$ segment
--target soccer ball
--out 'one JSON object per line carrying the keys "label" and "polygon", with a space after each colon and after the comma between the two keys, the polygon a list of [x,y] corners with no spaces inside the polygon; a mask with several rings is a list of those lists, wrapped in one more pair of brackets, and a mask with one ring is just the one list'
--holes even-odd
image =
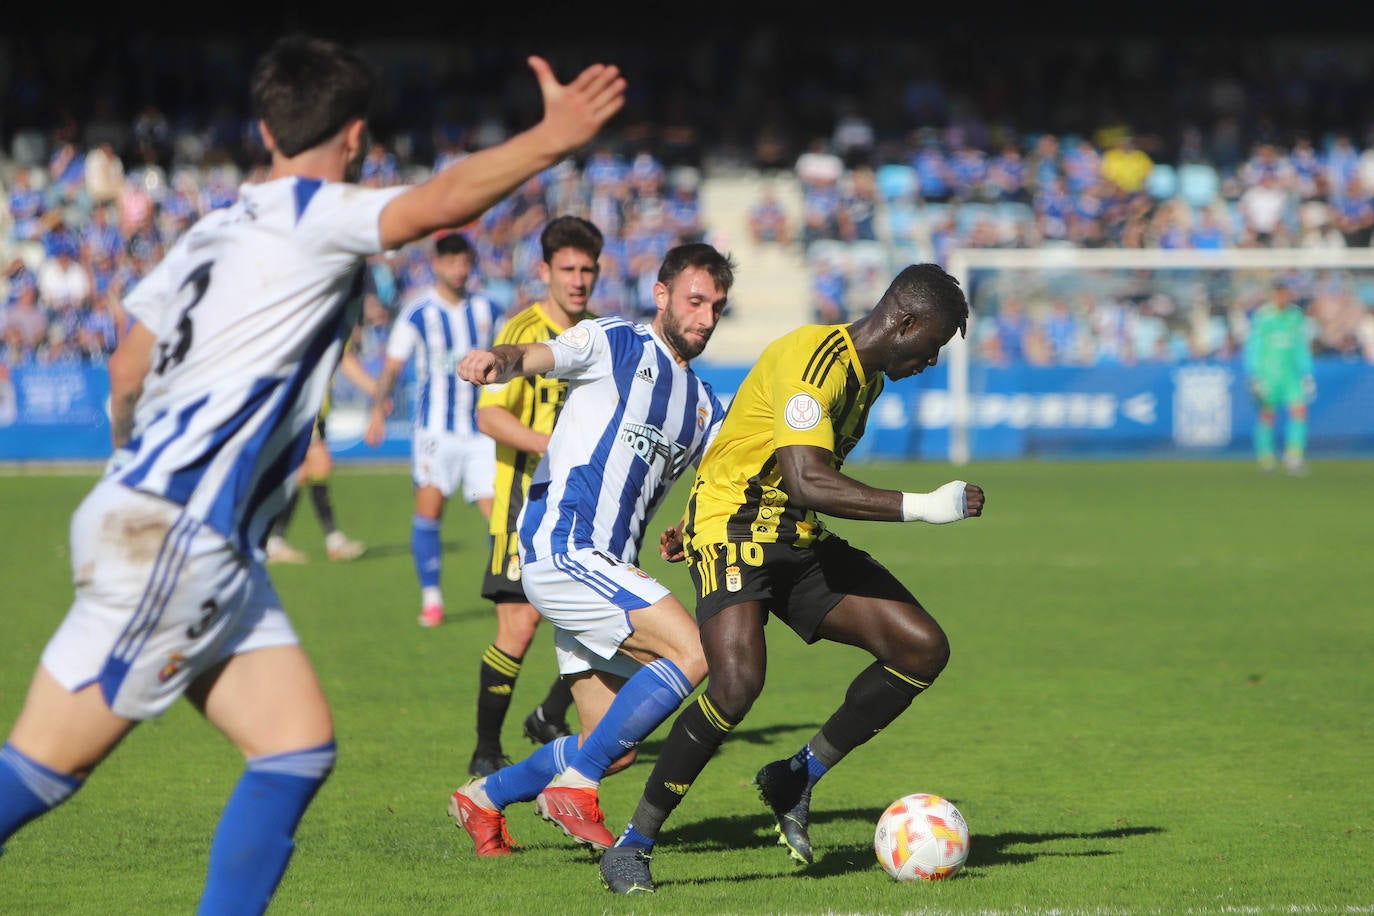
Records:
{"label": "soccer ball", "polygon": [[898,799],[888,806],[878,819],[874,842],[877,859],[887,873],[898,881],[939,880],[950,878],[958,874],[966,861],[970,846],[970,837],[964,817],[953,804],[941,796],[916,792]]}

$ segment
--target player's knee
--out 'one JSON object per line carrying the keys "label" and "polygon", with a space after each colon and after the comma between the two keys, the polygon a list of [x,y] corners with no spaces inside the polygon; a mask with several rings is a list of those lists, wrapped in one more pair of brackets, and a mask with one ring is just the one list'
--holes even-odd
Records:
{"label": "player's knee", "polygon": [[513,654],[522,655],[532,642],[540,619],[539,612],[529,605],[510,605],[498,609],[498,642],[503,646],[509,646],[516,650]]}
{"label": "player's knee", "polygon": [[763,672],[734,666],[711,672],[707,693],[711,701],[722,715],[735,722],[739,722],[747,715],[756,699],[761,693],[763,685]]}
{"label": "player's knee", "polygon": [[498,628],[500,632],[497,641],[504,645],[511,646],[515,655],[522,656],[532,642],[535,634],[536,627],[534,622],[525,620],[513,620]]}
{"label": "player's knee", "polygon": [[885,656],[879,659],[895,669],[915,674],[926,680],[932,680],[942,672],[950,659],[951,649],[947,636],[941,628],[934,624],[909,630],[906,637]]}
{"label": "player's knee", "polygon": [[693,687],[699,685],[705,678],[708,670],[706,660],[699,642],[683,640],[680,644],[675,644],[665,653],[661,657],[673,663],[685,678],[689,680]]}

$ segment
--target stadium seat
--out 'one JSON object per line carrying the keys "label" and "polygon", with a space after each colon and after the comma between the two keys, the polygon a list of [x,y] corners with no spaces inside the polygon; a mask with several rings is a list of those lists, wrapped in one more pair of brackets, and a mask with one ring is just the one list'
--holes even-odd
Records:
{"label": "stadium seat", "polygon": [[837,266],[847,272],[849,267],[849,252],[847,243],[836,239],[818,239],[808,245],[805,258],[807,265],[827,264]]}
{"label": "stadium seat", "polygon": [[1179,194],[1191,207],[1200,208],[1208,206],[1215,200],[1219,192],[1220,180],[1218,173],[1211,165],[1200,163],[1189,163],[1178,167],[1177,172]]}
{"label": "stadium seat", "polygon": [[914,168],[908,165],[899,163],[888,163],[878,167],[875,172],[875,180],[882,199],[889,203],[904,199],[914,199],[917,193],[918,185],[917,175]]}
{"label": "stadium seat", "polygon": [[1179,192],[1179,180],[1177,172],[1173,166],[1167,163],[1156,163],[1146,177],[1145,188],[1154,200],[1167,200],[1176,196]]}
{"label": "stadium seat", "polygon": [[978,202],[970,202],[959,205],[956,211],[956,224],[960,233],[966,235],[979,223],[986,221],[991,221],[995,218],[996,212],[994,205]]}
{"label": "stadium seat", "polygon": [[48,145],[47,140],[43,132],[36,129],[20,129],[15,132],[11,141],[10,157],[16,166],[25,167],[41,166],[45,164],[48,156]]}

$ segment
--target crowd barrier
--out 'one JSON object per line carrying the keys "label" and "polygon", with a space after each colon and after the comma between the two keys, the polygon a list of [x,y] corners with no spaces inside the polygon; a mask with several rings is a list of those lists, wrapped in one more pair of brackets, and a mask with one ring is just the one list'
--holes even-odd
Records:
{"label": "crowd barrier", "polygon": [[[970,381],[970,448],[972,459],[1099,457],[1239,457],[1251,454],[1255,409],[1237,362],[1197,364],[1151,364],[1131,366],[974,368]],[[0,377],[0,462],[52,462],[102,460],[109,454],[108,379],[105,369],[78,365],[16,367]],[[944,365],[912,378],[890,383],[870,418],[867,433],[849,460],[898,459],[947,460],[955,408]],[[1314,369],[1318,392],[1310,411],[1309,456],[1374,456],[1374,365],[1319,358]],[[375,448],[362,441],[367,418],[365,402],[339,389],[328,422],[329,442],[338,461],[402,460],[409,457],[410,422],[403,407],[389,422],[385,441]],[[750,367],[700,363],[697,370],[727,403]],[[401,392],[397,403],[407,403],[408,394]]]}

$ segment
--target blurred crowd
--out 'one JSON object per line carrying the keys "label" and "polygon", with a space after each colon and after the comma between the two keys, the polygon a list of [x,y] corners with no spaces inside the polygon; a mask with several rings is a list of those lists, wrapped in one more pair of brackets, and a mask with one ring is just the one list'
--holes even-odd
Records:
{"label": "blurred crowd", "polygon": [[[802,253],[818,320],[852,320],[896,264],[946,259],[953,248],[1369,248],[1374,228],[1374,99],[1359,55],[1339,46],[1256,39],[1234,47],[1029,41],[953,33],[937,43],[895,33],[803,46],[762,25],[732,37],[683,42],[672,67],[644,42],[599,49],[636,79],[630,102],[603,143],[551,169],[467,229],[480,254],[473,283],[509,309],[537,298],[538,228],[553,213],[578,213],[600,225],[608,238],[597,297],[602,312],[639,316],[663,251],[677,242],[711,235],[700,192],[714,174],[748,172],[760,180],[749,224],[756,244],[785,246]],[[240,182],[261,180],[266,164],[242,92],[255,41],[230,36],[196,49],[178,38],[75,42],[3,39],[10,66],[0,73],[0,364],[104,360],[122,327],[118,299],[199,215],[234,201]],[[513,49],[444,48],[417,36],[409,42],[359,42],[389,88],[363,168],[364,184],[415,181],[533,121],[539,104],[521,54]],[[1099,313],[1112,302],[1129,309],[1133,359],[1225,356],[1243,336],[1245,297],[1211,279],[1175,293],[1122,295],[1050,287],[987,300],[1029,328],[1024,340],[980,338],[986,358],[1068,363],[1121,349],[1111,344],[1044,346],[1040,338],[1062,338],[1062,313],[1090,329],[1110,326]],[[1371,289],[1358,277],[1310,276],[1314,342],[1322,352],[1370,360]],[[379,338],[406,291],[428,282],[427,253],[415,245],[372,262],[367,327]],[[573,43],[548,53],[560,71],[576,66],[585,52]],[[783,183],[801,190],[799,213],[779,200]]]}
{"label": "blurred crowd", "polygon": [[[262,180],[268,172],[264,161],[243,172],[231,160],[205,168],[181,165],[168,169],[146,160],[130,171],[108,143],[91,150],[59,137],[43,167],[9,163],[0,213],[6,266],[0,280],[0,364],[102,363],[113,349],[124,324],[120,299],[200,215],[235,202],[240,184]],[[584,161],[566,160],[536,177],[465,229],[478,253],[471,285],[506,311],[518,310],[541,296],[539,232],[553,215],[572,213],[592,219],[607,236],[596,297],[599,313],[640,319],[653,313],[651,289],[664,253],[675,244],[703,239],[699,171],[683,165],[670,170],[647,151],[626,158],[607,143],[590,150]],[[373,257],[365,281],[364,353],[379,352],[391,321],[409,292],[432,283],[429,242]],[[372,143],[361,165],[361,184],[379,188],[422,179],[462,158],[464,150],[447,151],[426,167],[404,160],[381,142]]]}

